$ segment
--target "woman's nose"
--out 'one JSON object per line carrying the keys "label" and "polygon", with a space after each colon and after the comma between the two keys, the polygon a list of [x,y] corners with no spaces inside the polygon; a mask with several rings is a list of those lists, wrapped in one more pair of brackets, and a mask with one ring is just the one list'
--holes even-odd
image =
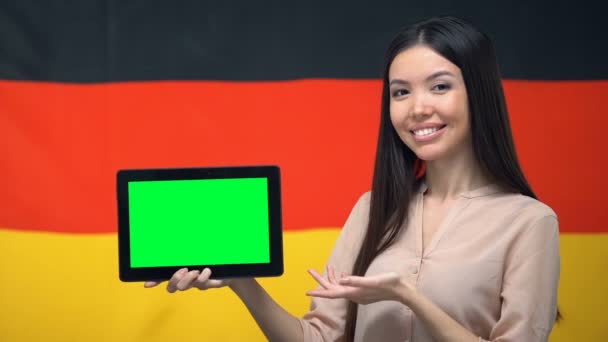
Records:
{"label": "woman's nose", "polygon": [[417,95],[413,96],[412,101],[413,104],[410,111],[409,115],[416,117],[424,116],[428,116],[433,114],[433,106],[429,102],[425,95]]}

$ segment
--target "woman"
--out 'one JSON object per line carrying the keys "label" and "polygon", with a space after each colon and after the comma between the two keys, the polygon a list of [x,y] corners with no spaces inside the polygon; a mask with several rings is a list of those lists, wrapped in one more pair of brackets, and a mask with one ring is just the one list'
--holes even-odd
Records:
{"label": "woman", "polygon": [[[209,280],[210,271],[178,271],[167,284],[169,292],[197,287],[203,289],[229,285],[243,301],[266,336],[272,341],[485,341],[546,341],[557,315],[556,297],[559,274],[559,234],[557,217],[551,209],[535,199],[517,161],[492,41],[468,23],[451,17],[440,17],[417,23],[399,34],[390,44],[386,57],[383,85],[381,122],[372,191],[363,195],[353,209],[330,257],[325,276],[309,271],[321,286],[309,293],[313,298],[310,312],[301,319],[293,317],[272,300],[254,279]],[[158,282],[147,282],[146,287],[155,286]]]}

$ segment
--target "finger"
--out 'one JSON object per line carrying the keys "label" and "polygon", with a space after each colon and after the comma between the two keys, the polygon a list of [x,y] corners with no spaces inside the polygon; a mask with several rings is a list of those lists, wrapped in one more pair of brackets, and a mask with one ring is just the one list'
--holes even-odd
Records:
{"label": "finger", "polygon": [[373,281],[372,280],[365,277],[353,276],[346,276],[339,280],[339,284],[342,285],[346,286],[363,287],[373,287],[374,285]]}
{"label": "finger", "polygon": [[308,296],[324,298],[328,298],[333,299],[338,298],[342,298],[342,297],[338,292],[333,290],[319,289],[314,289],[316,290],[311,290],[306,292],[307,297]]}
{"label": "finger", "polygon": [[209,279],[206,284],[207,288],[219,288],[225,286],[225,284],[224,280],[216,279]]}
{"label": "finger", "polygon": [[342,298],[351,299],[352,297],[356,297],[361,296],[361,289],[354,287],[347,288],[343,287],[328,289],[316,289],[307,291],[306,295],[310,296],[326,298]]}
{"label": "finger", "polygon": [[328,278],[331,283],[335,284],[337,283],[335,275],[334,269],[332,266],[328,265],[327,268]]}
{"label": "finger", "polygon": [[167,285],[167,291],[173,294],[176,290],[177,292],[177,287],[176,287],[178,283],[188,271],[187,268],[182,268],[174,273]]}
{"label": "finger", "polygon": [[309,269],[308,271],[311,276],[323,287],[326,289],[332,287],[332,284],[328,282],[325,278],[313,269]]}
{"label": "finger", "polygon": [[147,288],[151,288],[156,286],[160,284],[163,281],[147,281],[144,283],[144,287]]}
{"label": "finger", "polygon": [[206,289],[207,288],[206,283],[208,280],[211,274],[211,270],[209,268],[205,268],[195,280],[193,284],[193,286],[194,286],[202,290]]}
{"label": "finger", "polygon": [[189,272],[180,280],[176,286],[178,290],[184,291],[192,287],[192,284],[197,277],[199,276],[200,272],[201,271],[195,270]]}
{"label": "finger", "polygon": [[211,288],[218,288],[226,286],[226,281],[219,279],[210,279],[211,275],[212,274],[210,269],[207,268],[203,270],[203,271],[197,280],[197,281],[202,280],[204,280],[202,282],[198,283],[198,288],[202,290],[205,290]]}
{"label": "finger", "polygon": [[202,282],[206,281],[210,278],[211,274],[211,270],[208,268],[204,268],[202,272],[200,274],[197,279],[197,281]]}

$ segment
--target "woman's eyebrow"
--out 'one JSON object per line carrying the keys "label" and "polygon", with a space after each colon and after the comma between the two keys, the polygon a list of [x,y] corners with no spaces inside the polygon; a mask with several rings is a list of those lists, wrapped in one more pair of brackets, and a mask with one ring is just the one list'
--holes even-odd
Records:
{"label": "woman's eyebrow", "polygon": [[456,77],[452,73],[446,70],[441,70],[432,74],[426,78],[426,82],[427,81],[437,78],[441,76],[447,76]]}
{"label": "woman's eyebrow", "polygon": [[409,84],[409,82],[399,79],[394,79],[390,81],[389,86],[392,86],[394,84],[405,85]]}
{"label": "woman's eyebrow", "polygon": [[[437,78],[441,76],[448,76],[455,77],[454,74],[446,70],[442,70],[435,72],[427,77],[424,81],[429,81],[433,79]],[[394,84],[404,85],[408,85],[409,83],[408,81],[400,79],[392,79],[389,84],[390,87]]]}

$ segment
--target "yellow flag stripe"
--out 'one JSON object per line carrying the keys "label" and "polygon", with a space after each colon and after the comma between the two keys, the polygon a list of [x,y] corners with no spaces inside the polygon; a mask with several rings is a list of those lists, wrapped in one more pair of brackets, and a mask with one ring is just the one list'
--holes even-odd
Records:
{"label": "yellow flag stripe", "polygon": [[[225,341],[262,341],[266,340],[244,307],[228,289],[211,290],[203,292],[195,290],[170,295],[162,288],[144,289],[141,283],[120,283],[117,272],[117,236],[112,234],[92,235],[78,235],[0,230],[0,341],[165,341],[169,340],[192,341],[208,340]],[[608,328],[605,324],[603,308],[608,307],[608,290],[608,234],[561,235],[562,273],[559,296],[559,303],[565,319],[554,331],[551,337],[552,342],[581,340],[598,341],[608,339]],[[316,287],[315,282],[305,273],[308,268],[322,269],[340,230],[328,228],[284,233],[285,275],[279,278],[260,279],[263,285],[278,302],[294,315],[300,316],[308,310],[309,298],[304,295],[305,291]]]}

